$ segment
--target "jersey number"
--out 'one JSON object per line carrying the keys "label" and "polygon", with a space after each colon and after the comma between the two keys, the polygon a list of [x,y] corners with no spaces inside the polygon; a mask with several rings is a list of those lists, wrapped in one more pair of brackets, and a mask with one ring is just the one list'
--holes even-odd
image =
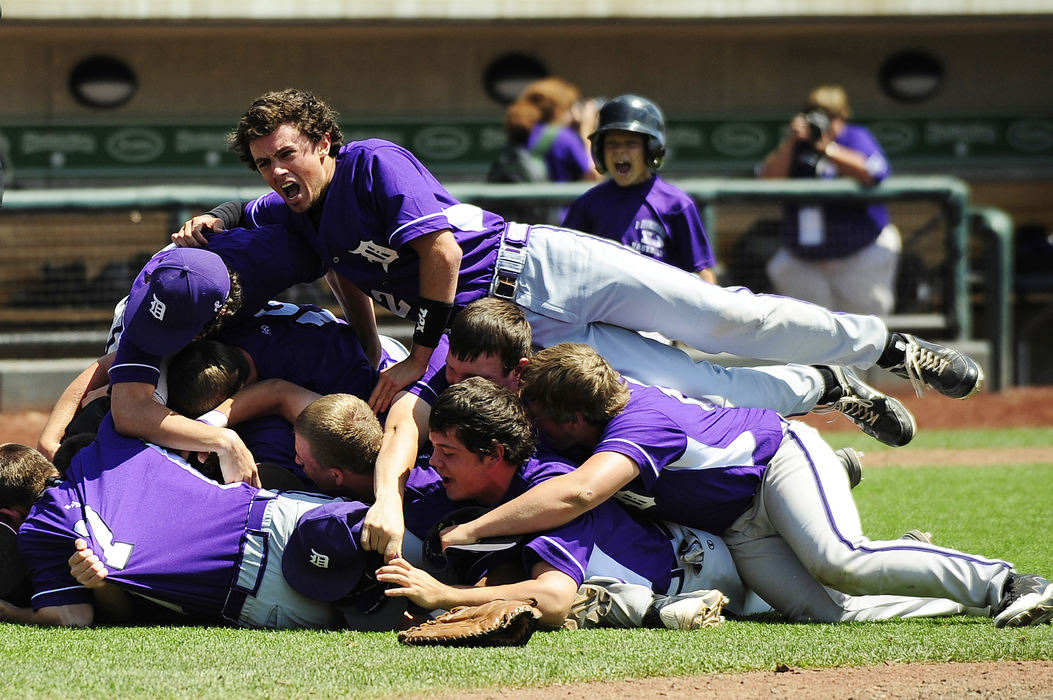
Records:
{"label": "jersey number", "polygon": [[134,546],[129,543],[115,542],[113,533],[99,515],[89,506],[85,506],[83,510],[85,519],[77,522],[74,527],[75,532],[84,537],[89,537],[95,542],[102,547],[102,558],[106,566],[120,571],[126,567]]}

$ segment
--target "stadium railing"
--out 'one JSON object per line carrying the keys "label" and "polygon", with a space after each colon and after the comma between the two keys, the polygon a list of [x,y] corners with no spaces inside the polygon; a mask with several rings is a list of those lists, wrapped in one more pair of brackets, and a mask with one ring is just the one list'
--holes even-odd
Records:
{"label": "stadium railing", "polygon": [[[721,178],[672,179],[674,183],[697,199],[718,258],[718,274],[723,284],[741,284],[760,292],[771,291],[762,266],[777,245],[776,227],[783,203],[884,202],[904,239],[896,311],[885,320],[893,328],[964,343],[974,339],[970,284],[984,299],[984,337],[990,346],[989,387],[996,390],[1011,384],[1010,258],[1012,223],[999,209],[970,207],[968,184],[957,178],[940,176],[896,176],[873,188],[862,188],[850,181],[772,180]],[[159,185],[135,187],[8,190],[0,210],[0,242],[6,253],[0,264],[0,356],[70,356],[70,347],[91,347],[104,336],[112,309],[145,258],[169,242],[169,234],[188,218],[222,201],[253,198],[264,191],[259,187]],[[448,186],[454,197],[501,212],[529,205],[544,205],[557,212],[590,186],[586,183],[504,185],[455,181]],[[969,247],[975,239],[994,253],[980,272],[970,278]],[[323,289],[299,289],[292,299],[328,303]],[[396,336],[402,331],[398,319],[380,319],[392,324]]]}

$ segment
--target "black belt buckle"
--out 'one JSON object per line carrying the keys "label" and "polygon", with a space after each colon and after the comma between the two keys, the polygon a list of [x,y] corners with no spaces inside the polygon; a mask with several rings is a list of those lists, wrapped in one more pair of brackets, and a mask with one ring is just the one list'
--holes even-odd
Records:
{"label": "black belt buckle", "polygon": [[504,276],[499,276],[494,289],[494,296],[502,299],[511,300],[513,299],[516,287],[516,278]]}

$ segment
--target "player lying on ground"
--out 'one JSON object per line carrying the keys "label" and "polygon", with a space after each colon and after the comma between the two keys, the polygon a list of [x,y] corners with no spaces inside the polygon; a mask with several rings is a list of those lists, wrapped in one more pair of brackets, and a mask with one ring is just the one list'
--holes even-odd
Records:
{"label": "player lying on ground", "polygon": [[[714,605],[709,590],[717,588],[736,597],[735,604],[743,607],[745,593],[732,563],[708,552],[704,543],[713,538],[711,534],[681,527],[671,527],[672,535],[650,522],[635,518],[612,501],[564,525],[523,537],[518,546],[480,558],[455,558],[451,550],[442,564],[442,581],[426,571],[430,563],[426,555],[424,569],[398,557],[377,571],[377,580],[390,585],[387,596],[404,597],[426,609],[474,605],[502,598],[534,601],[542,614],[541,623],[552,628],[562,626],[582,582],[595,576],[615,577],[663,594],[686,594],[671,600],[659,596],[660,609],[644,610],[632,626],[650,625],[684,630],[698,627]],[[430,415],[430,438],[433,448],[429,466],[416,469],[406,498],[407,522],[423,536],[455,505],[491,507],[515,497],[547,479],[573,469],[570,465],[544,455],[534,457],[535,439],[532,427],[516,394],[476,376],[446,389],[437,399]],[[483,577],[486,585],[473,585]]]}
{"label": "player lying on ground", "polygon": [[[1053,584],[1040,576],[1016,573],[1011,564],[918,541],[871,541],[865,537],[842,465],[814,429],[763,409],[730,409],[707,406],[672,391],[625,381],[591,347],[566,343],[540,352],[523,368],[519,387],[536,425],[548,444],[581,464],[576,470],[552,479],[467,524],[456,526],[443,535],[444,544],[470,543],[480,538],[555,528],[612,497],[648,515],[721,534],[745,583],[779,612],[794,620],[841,621],[903,616],[901,605],[868,604],[867,595],[911,595],[950,600],[966,609],[989,609],[997,627],[1037,624],[1053,618]],[[827,587],[846,594],[844,598],[832,596]]]}
{"label": "player lying on ground", "polygon": [[[495,298],[484,298],[472,302],[455,317],[449,336],[449,350],[444,368],[434,373],[431,380],[418,382],[395,401],[385,421],[385,439],[377,462],[375,487],[376,501],[363,526],[363,546],[384,552],[387,560],[398,555],[402,530],[402,486],[425,442],[431,402],[444,388],[471,376],[480,376],[517,392],[520,374],[533,353],[531,327],[522,309],[508,301]],[[842,372],[837,368],[819,367],[812,370],[836,377],[822,399],[839,407],[869,433],[887,442],[898,442],[890,436],[913,435],[914,419],[901,403],[872,389],[847,372]]]}
{"label": "player lying on ground", "polygon": [[336,272],[359,287],[362,298],[375,300],[399,316],[417,319],[409,358],[385,371],[369,403],[376,410],[386,410],[398,391],[421,377],[454,311],[486,295],[511,300],[524,310],[541,347],[568,341],[589,343],[621,371],[650,383],[675,387],[692,396],[719,395],[738,405],[772,405],[790,415],[803,393],[797,387],[758,371],[748,382],[706,363],[694,363],[686,353],[640,336],[636,331],[656,332],[706,352],[722,352],[774,361],[834,364],[863,368],[877,365],[957,399],[979,390],[984,374],[973,360],[950,348],[899,333],[892,333],[878,317],[836,313],[802,301],[707,284],[692,274],[638,254],[617,243],[557,227],[512,224],[490,212],[457,201],[409,151],[388,141],[372,139],[345,144],[334,113],[323,101],[305,91],[292,89],[261,95],[242,116],[230,142],[241,159],[260,174],[273,191],[247,204],[231,202],[187,223],[173,237],[179,245],[205,245],[205,231],[240,225],[252,227],[280,224],[309,245]]}

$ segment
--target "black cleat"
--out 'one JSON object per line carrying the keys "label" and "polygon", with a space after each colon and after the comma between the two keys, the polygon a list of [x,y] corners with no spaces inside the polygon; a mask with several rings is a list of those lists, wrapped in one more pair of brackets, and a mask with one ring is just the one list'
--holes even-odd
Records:
{"label": "black cleat", "polygon": [[850,484],[850,488],[854,488],[859,484],[862,479],[862,467],[859,453],[851,447],[843,447],[834,450],[835,455],[840,459],[845,469],[849,479]]}
{"label": "black cleat", "polygon": [[903,351],[902,362],[885,368],[898,376],[908,379],[919,397],[923,394],[922,387],[927,386],[948,397],[962,399],[977,393],[982,387],[984,376],[983,371],[979,364],[966,355],[946,346],[921,340],[909,334],[895,333],[893,339],[894,347]]}
{"label": "black cleat", "polygon": [[865,433],[885,444],[896,447],[904,446],[913,439],[917,428],[915,418],[903,403],[896,399],[888,396],[862,381],[851,369],[832,366],[828,367],[838,380],[842,390],[842,396],[837,401],[824,407],[815,409],[815,413],[841,412]]}
{"label": "black cleat", "polygon": [[1001,600],[994,614],[994,620],[996,628],[1009,627],[1018,627],[1041,624],[1053,619],[1053,583],[1037,575],[1022,574],[1011,572],[1006,580]]}

